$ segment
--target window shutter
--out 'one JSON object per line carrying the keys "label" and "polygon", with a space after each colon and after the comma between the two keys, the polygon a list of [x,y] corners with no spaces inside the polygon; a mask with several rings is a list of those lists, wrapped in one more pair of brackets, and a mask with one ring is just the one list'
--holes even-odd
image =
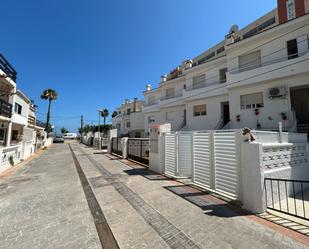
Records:
{"label": "window shutter", "polygon": [[261,93],[255,93],[253,94],[242,95],[241,98],[241,105],[253,105],[259,103],[263,103],[263,94]]}
{"label": "window shutter", "polygon": [[197,88],[204,87],[206,84],[206,75],[204,74],[201,75],[193,77],[193,88]]}
{"label": "window shutter", "polygon": [[239,56],[239,71],[245,71],[253,69],[261,66],[261,54],[259,49],[258,51],[257,51],[247,54]]}

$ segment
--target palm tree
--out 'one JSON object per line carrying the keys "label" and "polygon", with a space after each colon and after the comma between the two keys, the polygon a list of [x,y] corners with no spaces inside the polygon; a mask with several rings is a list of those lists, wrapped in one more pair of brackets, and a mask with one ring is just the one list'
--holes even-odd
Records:
{"label": "palm tree", "polygon": [[69,132],[64,126],[63,128],[62,126],[61,131],[62,134],[69,133]]}
{"label": "palm tree", "polygon": [[47,100],[49,101],[48,106],[47,118],[46,123],[45,129],[48,133],[49,131],[50,114],[51,103],[52,101],[57,99],[58,98],[58,94],[55,90],[51,89],[47,89],[46,91],[45,89],[41,95],[41,99]]}
{"label": "palm tree", "polygon": [[106,123],[106,119],[109,115],[109,113],[108,109],[103,109],[101,112],[101,117],[102,115],[104,122],[104,126]]}
{"label": "palm tree", "polygon": [[112,114],[112,118],[116,117],[118,114],[117,110],[116,112],[115,110]]}

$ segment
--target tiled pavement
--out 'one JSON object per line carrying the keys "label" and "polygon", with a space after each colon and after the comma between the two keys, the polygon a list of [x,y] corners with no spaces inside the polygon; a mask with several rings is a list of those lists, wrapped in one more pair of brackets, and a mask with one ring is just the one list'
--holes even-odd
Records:
{"label": "tiled pavement", "polygon": [[[220,248],[308,248],[309,242],[304,236],[294,239],[283,233],[263,225],[255,219],[229,208],[225,202],[175,181],[173,181],[144,169],[135,164],[130,163],[130,167],[111,156],[100,154],[95,154],[93,150],[82,145],[72,144],[73,150],[107,221],[120,248]],[[40,157],[12,176],[0,180],[0,248],[101,248],[100,243],[91,213],[76,171],[68,145],[56,145]]]}
{"label": "tiled pavement", "polygon": [[[263,225],[250,218],[229,208],[225,202],[219,202],[211,196],[199,191],[195,192],[189,187],[161,176],[153,175],[146,170],[138,167],[130,167],[115,158],[108,155],[94,154],[92,149],[81,146],[74,145],[77,154],[85,173],[89,177],[98,200],[116,238],[120,248],[307,248],[305,245]],[[304,236],[302,242],[309,244]]]}

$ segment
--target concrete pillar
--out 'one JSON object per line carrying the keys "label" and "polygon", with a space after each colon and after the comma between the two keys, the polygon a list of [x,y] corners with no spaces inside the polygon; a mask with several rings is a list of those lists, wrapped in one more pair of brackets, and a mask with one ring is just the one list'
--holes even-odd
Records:
{"label": "concrete pillar", "polygon": [[7,129],[7,133],[6,136],[7,134],[6,139],[6,147],[9,147],[11,143],[12,129],[12,122],[10,121]]}
{"label": "concrete pillar", "polygon": [[241,196],[241,200],[243,204],[243,208],[254,213],[264,213],[266,210],[264,199],[264,183],[263,185],[264,178],[263,171],[261,167],[261,156],[262,146],[261,144],[246,142],[242,142],[241,149],[241,179],[242,183]]}
{"label": "concrete pillar", "polygon": [[150,133],[150,143],[149,164],[149,169],[156,172],[161,174],[165,172],[165,134],[171,132],[171,124],[165,124],[163,125],[153,125],[149,127]]}
{"label": "concrete pillar", "polygon": [[122,156],[124,159],[128,157],[128,137],[125,137],[121,139],[122,152]]}
{"label": "concrete pillar", "polygon": [[107,152],[110,153],[112,152],[112,138],[116,138],[117,136],[118,130],[116,129],[111,129],[110,131],[109,129],[108,136],[108,141]]}

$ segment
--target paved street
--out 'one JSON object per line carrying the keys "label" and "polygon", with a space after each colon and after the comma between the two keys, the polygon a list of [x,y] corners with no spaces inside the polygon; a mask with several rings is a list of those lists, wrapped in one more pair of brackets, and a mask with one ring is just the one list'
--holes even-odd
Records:
{"label": "paved street", "polygon": [[309,243],[304,235],[294,238],[263,224],[251,216],[243,215],[229,208],[225,202],[180,183],[152,173],[132,163],[130,167],[112,156],[103,154],[73,142],[70,149],[69,144],[58,144],[51,147],[40,157],[32,161],[19,171],[6,178],[0,179],[0,248],[101,248],[102,241],[104,248],[162,248],[295,248],[308,248]]}

